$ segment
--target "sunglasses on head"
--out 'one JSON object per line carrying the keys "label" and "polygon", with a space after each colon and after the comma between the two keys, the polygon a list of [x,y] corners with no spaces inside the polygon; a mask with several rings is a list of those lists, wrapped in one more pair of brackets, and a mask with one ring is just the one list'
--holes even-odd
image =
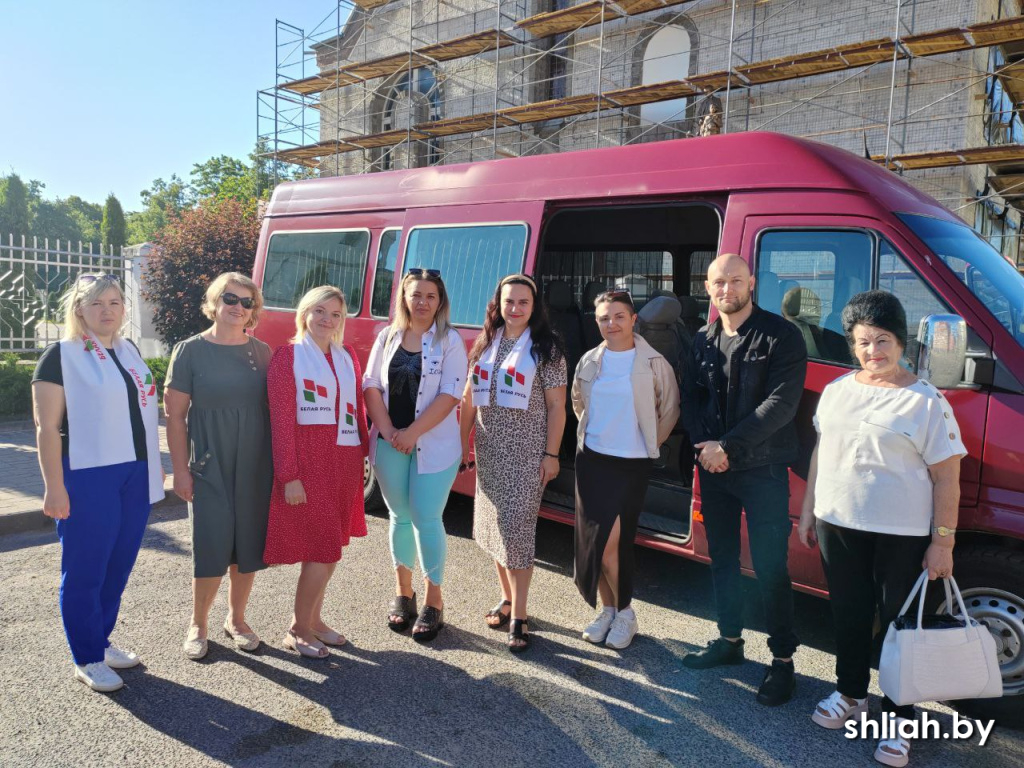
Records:
{"label": "sunglasses on head", "polygon": [[244,309],[248,310],[252,309],[255,303],[254,299],[251,297],[240,297],[235,294],[228,292],[224,292],[220,298],[226,306],[234,306],[240,304]]}
{"label": "sunglasses on head", "polygon": [[411,267],[407,270],[407,274],[412,275],[421,274],[425,274],[431,277],[438,278],[442,275],[440,269],[430,269],[419,267]]}
{"label": "sunglasses on head", "polygon": [[84,286],[89,285],[98,281],[117,283],[118,281],[114,275],[102,274],[84,274],[79,276],[76,281],[78,285]]}

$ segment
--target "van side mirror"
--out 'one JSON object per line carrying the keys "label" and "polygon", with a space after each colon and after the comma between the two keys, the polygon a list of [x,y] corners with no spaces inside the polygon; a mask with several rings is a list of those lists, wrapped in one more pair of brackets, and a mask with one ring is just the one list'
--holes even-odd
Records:
{"label": "van side mirror", "polygon": [[927,316],[921,319],[917,338],[920,345],[918,353],[918,375],[940,389],[954,389],[962,382],[966,359],[967,339],[967,324],[961,316],[949,314],[936,314]]}

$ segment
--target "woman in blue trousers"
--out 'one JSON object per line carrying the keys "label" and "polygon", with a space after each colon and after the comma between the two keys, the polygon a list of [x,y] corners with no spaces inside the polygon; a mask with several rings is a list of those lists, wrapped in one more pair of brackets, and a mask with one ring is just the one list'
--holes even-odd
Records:
{"label": "woman in blue trousers", "polygon": [[33,377],[33,395],[39,459],[45,484],[44,514],[55,519],[62,548],[60,599],[61,615],[74,662],[74,676],[94,690],[104,692],[116,691],[124,682],[114,670],[138,665],[139,656],[110,644],[124,590],[139,550],[152,503],[164,498],[158,431],[158,402],[153,377],[134,344],[119,335],[125,319],[125,298],[115,277],[101,274],[80,275],[64,298],[64,339],[44,350]]}

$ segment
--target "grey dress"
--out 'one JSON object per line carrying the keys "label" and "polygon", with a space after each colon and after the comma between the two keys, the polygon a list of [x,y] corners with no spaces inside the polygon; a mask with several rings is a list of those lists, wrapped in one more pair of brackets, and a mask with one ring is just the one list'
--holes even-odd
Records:
{"label": "grey dress", "polygon": [[190,511],[195,578],[222,577],[230,565],[237,564],[239,572],[247,573],[262,569],[273,475],[271,435],[267,389],[267,372],[272,353],[267,343],[251,338],[244,345],[219,345],[198,335],[179,343],[174,349],[165,386],[191,396],[191,405],[187,418],[190,447],[190,467],[194,482],[194,496]]}
{"label": "grey dress", "polygon": [[[543,390],[567,386],[566,360],[557,353],[551,363],[538,363],[527,410],[496,406],[496,375],[491,378],[491,406],[477,408],[474,444],[477,467],[473,535],[478,544],[493,558],[507,568],[516,570],[531,568],[534,559],[537,519],[543,491],[540,481],[540,467],[547,442],[547,408]],[[503,338],[499,345],[494,366],[496,370],[515,346],[516,340]]]}

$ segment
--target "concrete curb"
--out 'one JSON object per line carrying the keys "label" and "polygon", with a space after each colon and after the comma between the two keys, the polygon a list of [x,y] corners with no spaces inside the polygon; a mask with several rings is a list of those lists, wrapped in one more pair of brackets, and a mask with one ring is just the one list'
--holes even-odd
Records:
{"label": "concrete curb", "polygon": [[[0,514],[0,536],[12,534],[43,530],[54,527],[55,523],[52,518],[45,516],[42,511],[42,504],[40,498],[40,505],[38,509],[24,511],[8,514]],[[168,483],[165,487],[165,498],[152,506],[153,510],[183,503],[179,497],[174,493],[168,478]]]}

